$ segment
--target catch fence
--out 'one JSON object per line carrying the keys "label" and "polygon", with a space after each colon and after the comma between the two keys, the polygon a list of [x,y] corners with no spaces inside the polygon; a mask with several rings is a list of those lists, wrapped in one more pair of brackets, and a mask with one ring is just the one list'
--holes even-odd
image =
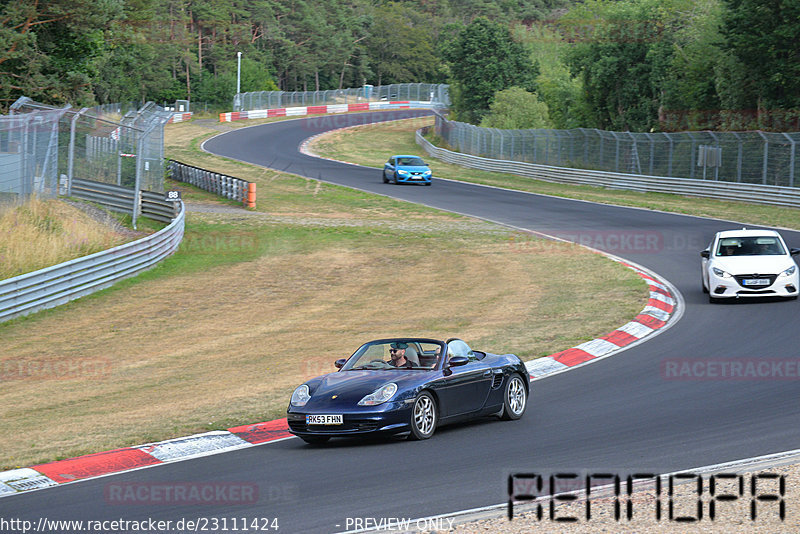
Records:
{"label": "catch fence", "polygon": [[[145,190],[162,193],[164,189],[164,126],[173,114],[150,102],[139,108],[128,105],[112,104],[77,110],[69,107],[57,108],[36,102],[26,97],[21,97],[10,107],[11,115],[0,117],[0,197],[14,200],[35,194],[47,198],[63,195],[72,196],[74,180],[79,179],[128,188],[136,193]],[[135,222],[138,209],[131,212]]]}
{"label": "catch fence", "polygon": [[798,164],[797,146],[800,141],[800,133],[780,133],[757,131],[733,132],[717,132],[707,131],[668,133],[646,133],[616,132],[582,128],[567,130],[532,129],[528,130],[505,130],[481,127],[449,120],[437,113],[434,132],[454,151],[497,160],[515,161],[562,167],[639,175],[697,179],[788,187],[800,187],[800,168]]}
{"label": "catch fence", "polygon": [[319,91],[266,91],[239,93],[234,98],[233,107],[234,111],[244,111],[302,106],[348,104],[383,101],[421,101],[438,103],[444,106],[449,106],[449,86],[445,84],[406,83],[376,86],[368,85],[359,88]]}

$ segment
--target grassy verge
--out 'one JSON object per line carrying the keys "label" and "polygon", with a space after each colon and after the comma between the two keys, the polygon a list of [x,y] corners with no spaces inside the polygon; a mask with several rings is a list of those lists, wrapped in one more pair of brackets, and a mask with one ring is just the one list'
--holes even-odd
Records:
{"label": "grassy verge", "polygon": [[421,147],[415,143],[413,132],[424,126],[433,124],[433,119],[428,117],[386,124],[369,125],[332,133],[318,138],[310,148],[319,155],[368,166],[381,167],[389,154],[398,153],[418,154],[432,165],[434,176],[575,199],[723,219],[746,223],[800,229],[800,209],[770,206],[666,194],[614,190],[590,186],[573,186],[551,183],[520,176],[469,169],[435,160],[426,154]]}
{"label": "grassy verge", "polygon": [[[241,164],[199,152],[199,143],[214,132],[195,121],[167,127],[167,154],[184,162],[258,182],[260,200],[256,211],[242,210],[186,187],[184,200],[207,211],[189,211],[181,250],[153,270],[91,297],[0,327],[4,350],[0,358],[0,402],[4,407],[0,468],[10,468],[283,416],[290,391],[303,380],[333,370],[333,360],[346,356],[366,339],[398,335],[459,336],[478,348],[531,358],[555,352],[614,329],[640,311],[648,297],[646,287],[631,270],[577,247],[525,238],[526,247],[518,247],[519,235],[496,225],[306,179]],[[547,282],[553,272],[561,273],[558,288]]]}
{"label": "grassy verge", "polygon": [[[30,272],[116,246],[134,238],[135,235],[122,233],[109,224],[98,223],[79,208],[59,200],[43,200],[33,197],[21,205],[0,205],[0,280]],[[108,218],[108,223],[115,220]]]}

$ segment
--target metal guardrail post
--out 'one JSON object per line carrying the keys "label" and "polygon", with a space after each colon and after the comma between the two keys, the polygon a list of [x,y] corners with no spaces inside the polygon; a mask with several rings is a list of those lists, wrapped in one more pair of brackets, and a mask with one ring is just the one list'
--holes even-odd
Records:
{"label": "metal guardrail post", "polygon": [[132,212],[132,226],[135,231],[137,228],[137,221],[141,208],[141,183],[143,171],[143,160],[142,156],[144,148],[144,135],[140,134],[137,144],[136,164],[136,168],[134,192],[134,200]]}
{"label": "metal guardrail post", "polygon": [[794,176],[795,164],[796,144],[793,138],[784,132],[783,134],[789,141],[791,145],[790,154],[789,180],[789,187],[794,187]]}
{"label": "metal guardrail post", "polygon": [[70,138],[68,152],[68,167],[67,180],[68,178],[66,193],[68,197],[72,195],[72,182],[74,175],[74,157],[75,145],[76,123],[81,114],[87,111],[90,108],[84,107],[72,117],[70,127]]}
{"label": "metal guardrail post", "polygon": [[743,142],[741,138],[737,132],[732,132],[735,137],[737,141],[738,148],[737,153],[737,174],[736,183],[741,182],[742,176],[742,169],[743,147]]}
{"label": "metal guardrail post", "polygon": [[762,176],[762,183],[766,185],[767,183],[768,162],[769,142],[767,138],[762,131],[758,130],[757,133],[761,136],[764,141],[763,157]]}
{"label": "metal guardrail post", "polygon": [[675,148],[674,143],[672,139],[672,136],[665,132],[664,134],[669,142],[669,155],[667,159],[667,176],[672,176],[672,158],[675,153]]}
{"label": "metal guardrail post", "polygon": [[648,174],[653,175],[654,157],[654,151],[655,143],[653,138],[650,133],[644,133],[649,142],[650,147],[649,156],[649,169]]}
{"label": "metal guardrail post", "polygon": [[[711,131],[709,129],[708,133],[712,136],[714,140],[714,144],[715,148],[721,151],[721,149],[719,145],[719,140],[717,136]],[[715,175],[714,180],[717,181],[719,180],[719,171],[720,165],[715,165]]]}

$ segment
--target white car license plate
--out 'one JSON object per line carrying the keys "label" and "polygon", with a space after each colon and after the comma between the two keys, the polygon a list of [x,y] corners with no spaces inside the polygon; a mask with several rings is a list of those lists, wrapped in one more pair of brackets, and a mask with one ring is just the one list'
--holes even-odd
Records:
{"label": "white car license plate", "polygon": [[766,286],[770,285],[770,283],[769,279],[748,279],[744,280],[744,285],[749,286]]}
{"label": "white car license plate", "polygon": [[306,415],[306,424],[311,425],[339,425],[343,424],[343,415],[339,414],[333,415]]}

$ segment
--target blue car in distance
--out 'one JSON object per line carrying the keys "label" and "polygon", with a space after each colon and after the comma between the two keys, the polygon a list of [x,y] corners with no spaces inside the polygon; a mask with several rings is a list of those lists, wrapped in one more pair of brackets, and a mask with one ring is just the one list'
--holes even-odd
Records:
{"label": "blue car in distance", "polygon": [[405,183],[415,183],[430,186],[432,179],[432,171],[420,157],[411,155],[395,155],[390,157],[385,164],[382,172],[383,182],[388,183],[391,181],[396,184]]}

